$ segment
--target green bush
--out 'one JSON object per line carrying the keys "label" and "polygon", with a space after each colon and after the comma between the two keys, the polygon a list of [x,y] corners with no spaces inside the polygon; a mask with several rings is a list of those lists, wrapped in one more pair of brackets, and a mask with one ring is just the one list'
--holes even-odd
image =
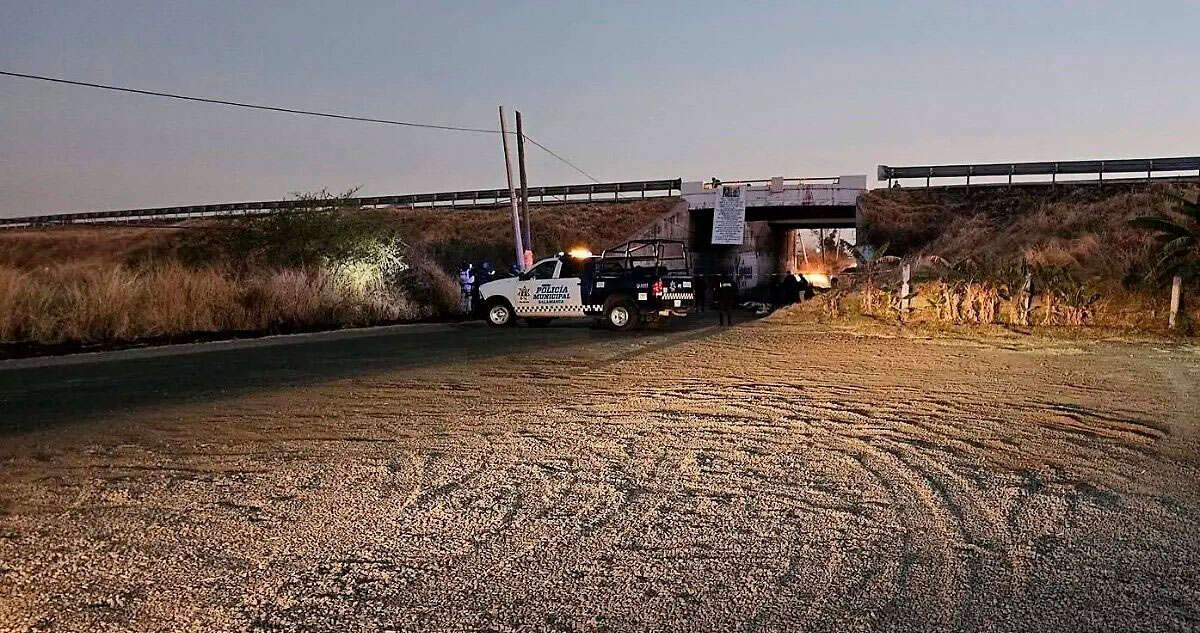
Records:
{"label": "green bush", "polygon": [[211,265],[218,263],[240,270],[255,268],[298,269],[316,267],[334,271],[346,271],[357,275],[370,274],[392,279],[406,268],[404,261],[405,245],[394,224],[379,214],[364,210],[349,201],[357,190],[335,195],[324,191],[297,196],[305,205],[297,209],[232,219],[228,222],[188,232],[179,247],[179,253],[186,263],[197,265]]}

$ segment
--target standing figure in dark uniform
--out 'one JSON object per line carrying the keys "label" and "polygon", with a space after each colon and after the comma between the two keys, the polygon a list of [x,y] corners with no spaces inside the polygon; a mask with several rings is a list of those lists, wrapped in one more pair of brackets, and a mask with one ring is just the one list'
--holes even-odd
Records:
{"label": "standing figure in dark uniform", "polygon": [[695,307],[697,313],[704,313],[707,299],[707,282],[704,275],[697,275],[693,281],[693,287],[695,299]]}
{"label": "standing figure in dark uniform", "polygon": [[737,294],[737,288],[732,279],[727,275],[723,275],[719,282],[717,290],[717,299],[720,322],[722,326],[732,325],[732,310],[736,302]]}
{"label": "standing figure in dark uniform", "polygon": [[796,275],[798,285],[797,300],[807,299],[811,298],[811,291],[807,280],[801,273]]}
{"label": "standing figure in dark uniform", "polygon": [[[590,299],[595,287],[595,263],[592,261],[586,261],[581,263],[582,269],[580,273],[581,283],[581,301],[585,306],[590,304]],[[564,270],[566,270],[565,265],[564,261]]]}
{"label": "standing figure in dark uniform", "polygon": [[783,278],[780,291],[781,297],[781,304],[786,305],[796,303],[799,298],[799,289],[796,279],[790,270]]}

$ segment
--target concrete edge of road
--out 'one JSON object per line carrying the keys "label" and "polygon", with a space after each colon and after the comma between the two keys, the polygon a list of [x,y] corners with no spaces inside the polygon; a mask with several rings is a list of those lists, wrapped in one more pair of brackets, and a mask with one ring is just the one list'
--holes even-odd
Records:
{"label": "concrete edge of road", "polygon": [[443,332],[462,327],[485,327],[484,321],[461,321],[463,322],[401,324],[312,332],[190,343],[173,344],[61,355],[0,360],[0,370],[54,367],[122,360],[144,359],[222,351],[283,346],[295,344],[329,341],[349,340],[394,334],[414,334]]}

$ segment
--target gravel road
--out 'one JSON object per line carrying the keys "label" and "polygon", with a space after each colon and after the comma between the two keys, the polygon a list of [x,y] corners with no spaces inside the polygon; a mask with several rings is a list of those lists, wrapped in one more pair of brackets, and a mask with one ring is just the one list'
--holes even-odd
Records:
{"label": "gravel road", "polygon": [[1200,623],[1200,351],[1193,347],[1010,337],[973,340],[854,334],[777,317],[722,330],[698,324],[679,331],[619,336],[572,326],[498,332],[472,328],[76,365],[0,370],[0,630],[113,631],[811,630],[1114,631],[1196,630]]}

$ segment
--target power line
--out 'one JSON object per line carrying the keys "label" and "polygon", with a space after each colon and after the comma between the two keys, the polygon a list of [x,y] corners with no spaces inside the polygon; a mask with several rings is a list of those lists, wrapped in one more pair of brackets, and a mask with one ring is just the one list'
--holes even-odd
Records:
{"label": "power line", "polygon": [[[80,81],[0,70],[0,75],[113,91],[235,107],[352,121],[376,123],[410,127],[474,133],[501,134],[500,130],[470,127],[411,122],[315,111],[247,103],[212,98],[200,97]],[[579,167],[526,135],[526,139],[555,158],[594,181],[600,182]]]}
{"label": "power line", "polygon": [[304,110],[246,103],[131,88],[18,73],[0,70],[1,75],[79,86],[145,95],[253,109],[355,121],[369,122],[423,128],[481,133],[499,134],[499,130],[400,121]]}
{"label": "power line", "polygon": [[525,134],[524,138],[536,146],[547,152],[552,156],[579,172],[594,182],[599,183],[599,180],[581,168],[551,150],[537,141]]}

